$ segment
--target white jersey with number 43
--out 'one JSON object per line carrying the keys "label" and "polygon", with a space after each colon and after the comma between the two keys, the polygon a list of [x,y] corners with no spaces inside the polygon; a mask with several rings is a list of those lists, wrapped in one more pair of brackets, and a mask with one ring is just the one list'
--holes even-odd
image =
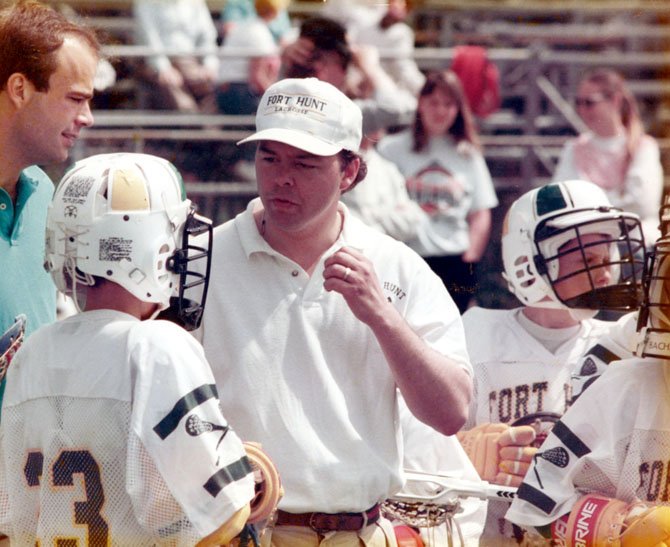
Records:
{"label": "white jersey with number 43", "polygon": [[253,476],[242,445],[221,414],[215,383],[200,345],[186,331],[167,321],[141,321],[117,311],[99,310],[79,314],[40,329],[31,335],[16,355],[8,372],[0,426],[0,531],[9,536],[12,545],[84,545],[99,546],[192,545],[222,525],[253,496]]}

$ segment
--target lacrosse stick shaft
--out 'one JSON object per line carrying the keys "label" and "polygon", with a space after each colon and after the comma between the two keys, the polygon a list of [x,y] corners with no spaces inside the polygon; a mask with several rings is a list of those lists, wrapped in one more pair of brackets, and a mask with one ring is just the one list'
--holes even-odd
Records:
{"label": "lacrosse stick shaft", "polygon": [[423,472],[405,470],[406,486],[390,498],[405,501],[418,501],[435,504],[446,503],[455,499],[453,498],[474,497],[481,499],[499,499],[511,501],[516,495],[517,488],[493,484],[486,481],[474,481],[451,477],[446,475],[434,474]]}

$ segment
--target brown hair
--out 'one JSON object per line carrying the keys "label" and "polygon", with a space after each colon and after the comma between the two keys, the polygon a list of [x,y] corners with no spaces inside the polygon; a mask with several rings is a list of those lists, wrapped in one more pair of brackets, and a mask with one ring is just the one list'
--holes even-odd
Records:
{"label": "brown hair", "polygon": [[[467,142],[480,149],[479,137],[477,133],[473,116],[465,96],[461,82],[457,75],[451,69],[429,73],[424,84],[419,93],[419,102],[424,97],[438,90],[444,92],[456,102],[458,110],[456,117],[448,132],[455,140],[457,144],[463,142]],[[429,137],[425,132],[418,108],[413,125],[413,151],[420,152],[428,145]]]}
{"label": "brown hair", "polygon": [[355,179],[345,192],[352,190],[355,186],[365,178],[367,174],[367,165],[363,157],[352,151],[344,149],[339,152],[339,160],[342,171],[346,168],[346,166],[357,158],[360,159],[360,166],[357,175]]}
{"label": "brown hair", "polygon": [[62,15],[50,7],[33,0],[18,0],[16,3],[0,11],[0,90],[4,89],[10,76],[15,73],[22,73],[31,81],[38,91],[48,91],[49,78],[57,70],[57,52],[67,36],[74,36],[89,46],[98,56],[101,48],[96,35],[93,30],[69,21]]}
{"label": "brown hair", "polygon": [[610,69],[596,69],[586,74],[581,82],[587,82],[598,86],[602,94],[607,98],[611,98],[618,94],[621,98],[621,104],[619,114],[627,136],[627,150],[629,163],[634,154],[642,136],[645,131],[639,113],[636,100],[634,96],[626,84],[625,80],[622,75],[615,71]]}

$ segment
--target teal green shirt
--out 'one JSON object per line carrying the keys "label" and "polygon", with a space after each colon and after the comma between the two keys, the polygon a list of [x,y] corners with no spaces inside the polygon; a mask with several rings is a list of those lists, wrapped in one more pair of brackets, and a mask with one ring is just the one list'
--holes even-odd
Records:
{"label": "teal green shirt", "polygon": [[29,167],[20,174],[16,204],[14,205],[7,192],[0,189],[0,295],[0,328],[2,332],[11,325],[18,314],[22,313],[27,316],[26,334],[30,334],[40,326],[56,320],[56,289],[51,277],[44,269],[45,230],[47,209],[53,196],[54,186],[49,177],[39,167]]}
{"label": "teal green shirt", "polygon": [[[56,320],[56,288],[50,276],[44,269],[45,230],[47,209],[54,191],[54,186],[48,175],[35,166],[25,169],[18,180],[16,205],[6,191],[0,187],[0,334],[10,326],[18,314],[27,315],[26,336],[43,325]],[[0,395],[4,390],[3,382]]]}

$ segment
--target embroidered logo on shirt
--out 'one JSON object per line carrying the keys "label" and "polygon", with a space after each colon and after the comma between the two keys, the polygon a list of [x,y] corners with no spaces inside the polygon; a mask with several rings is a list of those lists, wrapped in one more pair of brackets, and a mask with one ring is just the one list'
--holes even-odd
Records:
{"label": "embroidered logo on shirt", "polygon": [[387,294],[387,300],[392,303],[396,300],[402,300],[406,296],[406,292],[399,287],[394,283],[387,281],[383,282],[383,289]]}

